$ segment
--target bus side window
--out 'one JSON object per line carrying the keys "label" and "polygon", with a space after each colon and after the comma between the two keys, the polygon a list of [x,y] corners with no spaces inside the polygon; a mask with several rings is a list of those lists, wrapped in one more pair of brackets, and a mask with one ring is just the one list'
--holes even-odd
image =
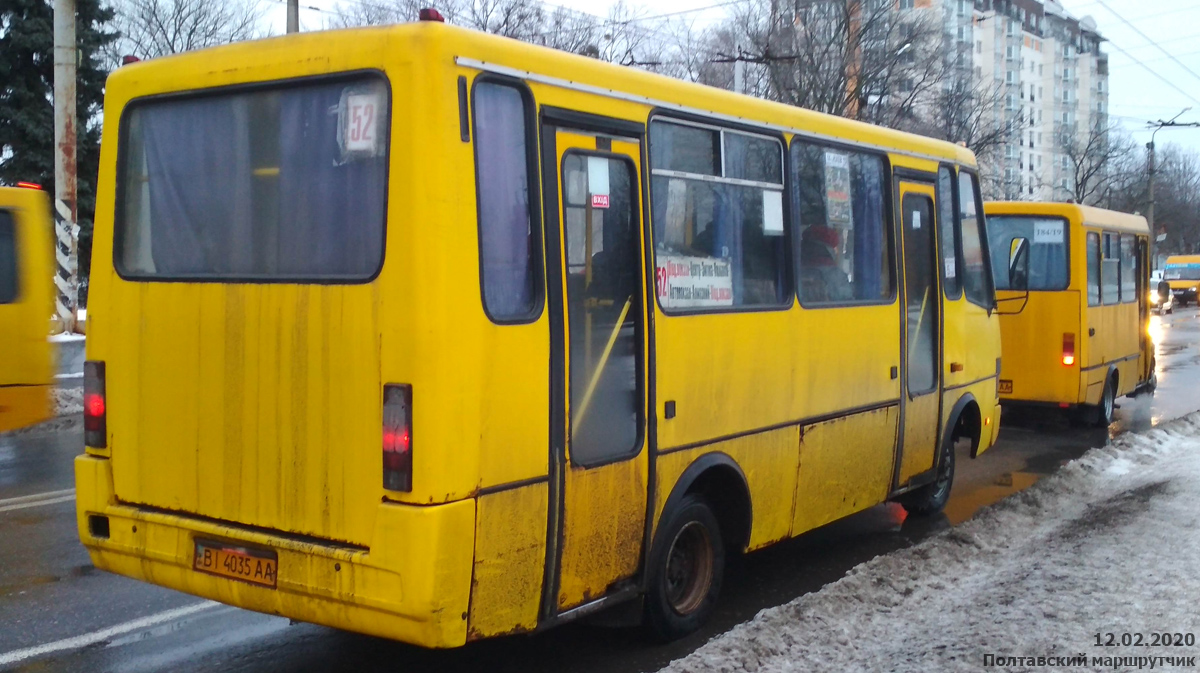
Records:
{"label": "bus side window", "polygon": [[472,107],[475,126],[475,150],[482,298],[485,311],[494,322],[522,322],[533,318],[540,306],[538,239],[534,192],[531,180],[531,139],[527,137],[530,101],[523,91],[511,85],[485,80],[475,84]]}
{"label": "bus side window", "polygon": [[792,140],[792,178],[793,225],[799,239],[798,280],[800,302],[807,306],[882,302],[892,295],[891,253],[886,223],[884,166],[882,158],[877,155],[848,151]]}
{"label": "bus side window", "polygon": [[1104,233],[1102,243],[1102,260],[1100,272],[1102,304],[1107,305],[1119,303],[1120,299],[1119,258],[1119,235]]}
{"label": "bus side window", "polygon": [[963,254],[963,267],[959,273],[968,301],[989,309],[993,304],[993,293],[984,253],[981,212],[982,202],[979,193],[978,179],[971,173],[959,172],[959,233]]}
{"label": "bus side window", "polygon": [[748,306],[784,306],[791,302],[784,218],[783,145],[777,137],[657,119],[650,123],[651,201],[659,304],[666,310],[715,309]]}
{"label": "bus side window", "polygon": [[1136,252],[1137,248],[1135,236],[1131,235],[1121,235],[1120,240],[1120,263],[1121,297],[1123,303],[1135,303],[1138,299],[1138,283],[1136,261]]}
{"label": "bus side window", "polygon": [[[959,227],[956,221],[956,202],[954,196],[954,179],[953,170],[947,166],[939,167],[936,197],[938,204],[938,220],[939,242],[943,267],[944,293],[948,299],[958,299],[961,295],[961,286],[958,268],[958,251],[957,234]],[[966,198],[972,198],[969,193]]]}
{"label": "bus side window", "polygon": [[16,237],[15,226],[12,216],[8,211],[0,210],[0,304],[10,304],[16,301],[18,293],[18,283]]}
{"label": "bus side window", "polygon": [[1088,306],[1098,306],[1101,302],[1101,289],[1100,285],[1101,271],[1100,235],[1096,233],[1087,233],[1087,278]]}

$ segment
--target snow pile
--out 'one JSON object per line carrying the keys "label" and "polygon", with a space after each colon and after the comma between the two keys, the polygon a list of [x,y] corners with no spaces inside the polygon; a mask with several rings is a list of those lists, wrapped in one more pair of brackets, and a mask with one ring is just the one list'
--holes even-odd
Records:
{"label": "snow pile", "polygon": [[56,416],[61,416],[82,414],[83,388],[62,388],[56,387],[52,389],[54,410]]}
{"label": "snow pile", "polygon": [[765,611],[662,670],[672,673],[733,672],[777,673],[807,671],[974,671],[985,667],[985,654],[1000,657],[1094,657],[1200,656],[1200,642],[1190,647],[1097,647],[1095,634],[1145,634],[1165,631],[1200,634],[1200,433],[1200,412],[1139,435],[1129,434],[1069,464],[1054,475],[988,509],[973,519],[911,548],[870,560],[821,590]]}

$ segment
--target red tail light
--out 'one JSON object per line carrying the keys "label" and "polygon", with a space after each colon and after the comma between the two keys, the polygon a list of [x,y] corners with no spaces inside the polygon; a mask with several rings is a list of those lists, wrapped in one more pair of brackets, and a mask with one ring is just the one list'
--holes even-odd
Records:
{"label": "red tail light", "polygon": [[1073,366],[1075,363],[1075,333],[1063,333],[1062,362],[1064,366]]}
{"label": "red tail light", "polygon": [[83,405],[84,409],[85,441],[86,446],[97,448],[106,448],[107,444],[106,429],[106,410],[105,362],[99,361],[86,361],[84,365],[84,392]]}
{"label": "red tail light", "polygon": [[15,185],[19,188],[38,190],[42,190],[42,186],[38,183],[22,181],[18,181]]}
{"label": "red tail light", "polygon": [[412,487],[412,390],[409,384],[390,384],[384,386],[382,439],[383,459],[383,487],[391,491],[411,492]]}

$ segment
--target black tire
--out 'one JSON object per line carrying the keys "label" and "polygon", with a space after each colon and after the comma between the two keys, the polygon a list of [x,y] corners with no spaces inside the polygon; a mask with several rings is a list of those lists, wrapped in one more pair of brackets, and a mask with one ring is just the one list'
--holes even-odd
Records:
{"label": "black tire", "polygon": [[1101,398],[1100,404],[1093,408],[1093,425],[1104,428],[1108,427],[1113,421],[1115,414],[1115,410],[1116,388],[1114,379],[1111,375],[1106,382]]}
{"label": "black tire", "polygon": [[942,448],[941,460],[938,467],[937,477],[935,481],[912,491],[900,497],[899,502],[910,515],[917,516],[927,516],[941,512],[950,498],[955,470],[955,449],[956,437],[951,437]]}
{"label": "black tire", "polygon": [[665,515],[650,560],[647,592],[644,601],[645,622],[653,635],[664,642],[674,640],[696,631],[703,625],[715,607],[722,583],[725,560],[725,549],[718,522],[707,502],[697,495],[688,495],[670,512]]}

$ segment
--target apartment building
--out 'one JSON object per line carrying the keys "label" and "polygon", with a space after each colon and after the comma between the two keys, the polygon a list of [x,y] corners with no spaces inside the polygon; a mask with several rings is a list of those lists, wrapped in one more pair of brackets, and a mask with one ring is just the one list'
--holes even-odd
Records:
{"label": "apartment building", "polygon": [[[1079,19],[1069,14],[1057,0],[973,0],[972,17],[973,60],[974,76],[984,90],[996,91],[991,122],[1011,131],[1008,143],[988,159],[992,179],[987,187],[993,198],[1065,201],[1073,195],[1075,160],[1087,144],[1089,134],[1108,127],[1108,56],[1099,50],[1103,39],[1091,17]],[[958,15],[964,0],[941,0],[944,13]]]}

